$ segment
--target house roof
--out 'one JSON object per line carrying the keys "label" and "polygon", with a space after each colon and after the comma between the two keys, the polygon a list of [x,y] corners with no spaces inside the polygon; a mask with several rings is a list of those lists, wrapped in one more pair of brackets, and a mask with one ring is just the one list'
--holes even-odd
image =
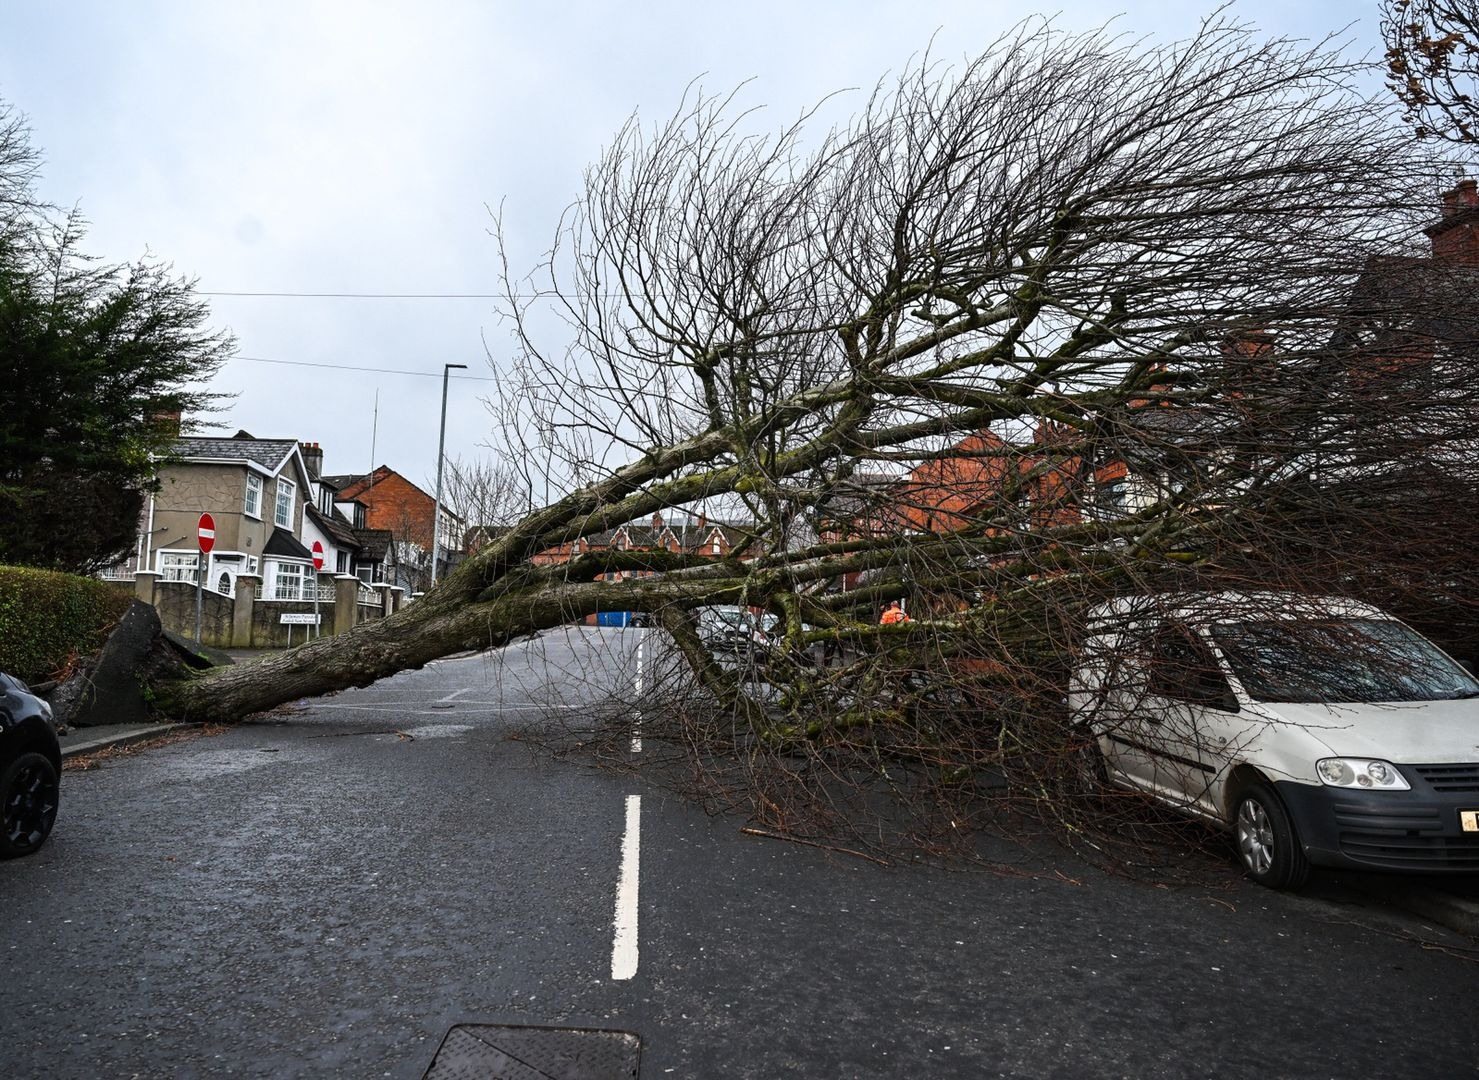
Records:
{"label": "house roof", "polygon": [[379,529],[353,529],[353,535],[360,548],[360,556],[373,562],[384,562],[392,549],[393,537],[391,530]]}
{"label": "house roof", "polygon": [[312,521],[339,546],[343,548],[356,548],[360,545],[354,534],[354,530],[345,523],[321,512],[311,503],[306,503],[305,507],[307,514]]}
{"label": "house roof", "polygon": [[289,532],[281,528],[274,528],[271,535],[262,550],[264,555],[311,560],[312,556],[311,552]]}
{"label": "house roof", "polygon": [[183,437],[172,441],[171,452],[174,456],[189,461],[235,461],[255,463],[270,472],[276,472],[297,447],[297,440],[256,439],[240,431],[236,436],[228,438]]}

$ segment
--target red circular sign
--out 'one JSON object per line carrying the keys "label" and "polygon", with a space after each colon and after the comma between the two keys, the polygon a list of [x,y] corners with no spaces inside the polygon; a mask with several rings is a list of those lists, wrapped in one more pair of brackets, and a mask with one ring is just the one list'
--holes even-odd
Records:
{"label": "red circular sign", "polygon": [[212,515],[208,513],[201,513],[198,524],[198,538],[199,548],[202,553],[210,553],[215,541],[215,524]]}
{"label": "red circular sign", "polygon": [[320,571],[324,564],[324,550],[321,541],[314,541],[311,549],[313,558],[313,566],[316,571]]}

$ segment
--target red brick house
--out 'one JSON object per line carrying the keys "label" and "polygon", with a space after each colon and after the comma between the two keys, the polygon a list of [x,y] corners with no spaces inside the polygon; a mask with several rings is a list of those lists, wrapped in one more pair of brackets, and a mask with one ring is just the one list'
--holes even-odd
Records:
{"label": "red brick house", "polygon": [[[364,505],[364,529],[388,531],[394,537],[399,575],[404,579],[396,583],[415,591],[422,591],[430,585],[430,550],[433,544],[435,497],[387,466],[382,465],[369,474],[352,474],[331,476],[324,478],[336,487],[339,501],[353,501]],[[456,562],[461,549],[465,526],[459,517],[443,504],[439,539],[438,576],[444,575]]]}

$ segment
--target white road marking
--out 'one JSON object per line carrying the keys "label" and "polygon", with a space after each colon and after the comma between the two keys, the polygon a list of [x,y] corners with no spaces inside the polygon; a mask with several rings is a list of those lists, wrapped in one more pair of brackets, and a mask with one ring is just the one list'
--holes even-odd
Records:
{"label": "white road marking", "polygon": [[[459,701],[459,712],[542,711],[562,711],[593,710],[598,707],[590,703],[564,704],[549,704],[530,702]],[[424,709],[415,709],[409,707],[426,703],[387,703],[378,701],[363,704],[343,703],[313,703],[308,707],[312,709],[382,712],[400,712],[410,715],[444,715],[444,710],[430,712]]]}
{"label": "white road marking", "polygon": [[[634,754],[642,752],[641,723],[641,711],[639,706],[634,708],[633,719],[633,735],[631,739],[630,752]],[[635,696],[639,701],[643,688],[643,642],[639,640],[636,652],[636,671],[634,681]]]}
{"label": "white road marking", "polygon": [[640,795],[629,795],[626,799],[626,816],[615,908],[611,974],[613,980],[630,980],[637,972],[639,958],[638,943],[638,904],[640,849]]}
{"label": "white road marking", "polygon": [[436,703],[441,704],[450,703],[463,694],[471,692],[475,687],[468,687],[449,694],[444,697],[438,699]]}

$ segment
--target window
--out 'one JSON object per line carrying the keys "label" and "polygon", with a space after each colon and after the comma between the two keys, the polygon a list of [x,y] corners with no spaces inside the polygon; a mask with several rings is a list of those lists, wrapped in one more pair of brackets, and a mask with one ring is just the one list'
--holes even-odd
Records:
{"label": "window", "polygon": [[221,594],[227,596],[232,596],[232,579],[230,574],[223,572],[220,576],[217,583],[216,591]]}
{"label": "window", "polygon": [[276,484],[276,500],[274,521],[277,526],[291,530],[293,526],[293,515],[296,489],[294,483],[280,477]]}
{"label": "window", "polygon": [[341,551],[337,553],[336,569],[336,573],[342,575],[347,573],[349,556],[347,552]]}
{"label": "window", "polygon": [[244,514],[260,521],[263,490],[263,482],[261,476],[253,473],[247,473],[244,502]]}
{"label": "window", "polygon": [[1115,520],[1129,513],[1129,482],[1127,477],[1121,477],[1116,479],[1105,481],[1097,485],[1096,500],[1101,520]]}
{"label": "window", "polygon": [[1335,618],[1250,621],[1220,624],[1212,628],[1213,638],[1247,692],[1256,700],[1283,702],[1394,702],[1462,699],[1479,696],[1479,683],[1423,637],[1400,622],[1385,619]]}
{"label": "window", "polygon": [[276,562],[272,598],[276,600],[291,600],[312,599],[314,594],[312,590],[317,581],[309,566],[299,563]]}
{"label": "window", "polygon": [[720,539],[716,537],[712,542],[711,549],[711,553],[716,556],[721,555],[721,543]]}
{"label": "window", "polygon": [[1149,690],[1152,695],[1175,701],[1236,712],[1238,707],[1230,687],[1208,649],[1183,628],[1169,626],[1156,637],[1151,657]]}
{"label": "window", "polygon": [[199,557],[197,553],[167,552],[160,552],[160,564],[161,581],[174,582],[187,582],[194,584],[196,580],[196,569]]}

